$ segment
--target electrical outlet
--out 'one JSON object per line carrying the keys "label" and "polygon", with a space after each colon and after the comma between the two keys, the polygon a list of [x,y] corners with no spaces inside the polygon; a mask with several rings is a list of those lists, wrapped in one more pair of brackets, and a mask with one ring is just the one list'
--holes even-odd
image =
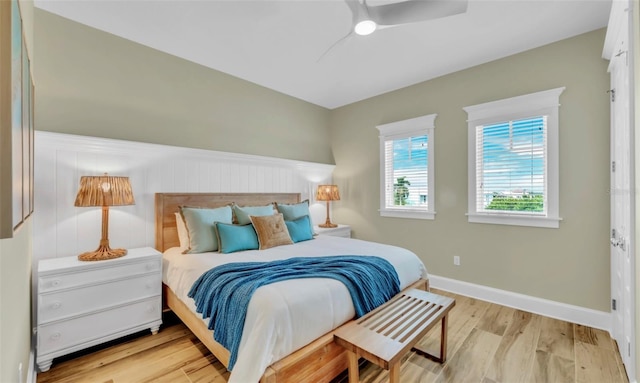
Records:
{"label": "electrical outlet", "polygon": [[454,255],[453,260],[454,265],[459,266],[460,264],[460,258],[459,256],[455,256]]}

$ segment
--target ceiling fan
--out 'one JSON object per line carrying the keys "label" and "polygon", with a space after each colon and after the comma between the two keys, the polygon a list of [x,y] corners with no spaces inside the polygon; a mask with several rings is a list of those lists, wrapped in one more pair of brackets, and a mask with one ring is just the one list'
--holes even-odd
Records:
{"label": "ceiling fan", "polygon": [[343,37],[327,49],[325,52],[318,60],[322,58],[338,44],[355,34],[363,36],[371,34],[377,30],[405,24],[415,23],[433,19],[441,18],[466,12],[468,4],[468,0],[409,0],[387,4],[372,6],[367,4],[367,0],[345,0],[352,13],[352,27],[348,34]]}

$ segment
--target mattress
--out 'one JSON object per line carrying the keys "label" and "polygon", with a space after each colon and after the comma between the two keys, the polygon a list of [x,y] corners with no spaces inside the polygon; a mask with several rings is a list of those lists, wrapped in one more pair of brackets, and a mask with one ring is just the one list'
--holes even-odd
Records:
{"label": "mattress", "polygon": [[[249,303],[237,360],[230,377],[229,383],[258,382],[268,366],[333,330],[353,318],[356,314],[348,290],[340,281],[321,278],[310,278],[283,281],[258,288]],[[427,279],[427,271],[424,265],[413,252],[399,247],[354,239],[328,236],[319,236],[312,240],[263,250],[254,250],[225,254],[215,253],[183,254],[180,248],[172,248],[163,253],[163,281],[190,310],[195,313],[194,301],[186,296],[195,280],[204,272],[219,265],[234,262],[264,262],[295,257],[329,256],[336,255],[371,255],[383,258],[390,262],[398,274],[401,290],[422,278]],[[209,320],[203,320],[207,325]]]}

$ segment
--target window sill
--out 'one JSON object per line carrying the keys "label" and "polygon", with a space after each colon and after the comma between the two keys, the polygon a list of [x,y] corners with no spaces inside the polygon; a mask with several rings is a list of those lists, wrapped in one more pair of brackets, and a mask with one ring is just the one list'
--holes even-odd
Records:
{"label": "window sill", "polygon": [[523,226],[549,228],[559,228],[559,224],[562,219],[558,217],[540,217],[502,214],[467,214],[469,223],[482,223],[508,225]]}
{"label": "window sill", "polygon": [[436,212],[430,211],[423,211],[414,210],[392,209],[380,209],[380,216],[385,217],[406,218],[413,219],[417,219],[434,220]]}

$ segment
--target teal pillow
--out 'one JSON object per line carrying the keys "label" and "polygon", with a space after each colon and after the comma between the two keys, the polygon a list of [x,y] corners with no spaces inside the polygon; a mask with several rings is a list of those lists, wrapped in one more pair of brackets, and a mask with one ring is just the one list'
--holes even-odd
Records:
{"label": "teal pillow", "polygon": [[285,221],[291,240],[295,243],[299,242],[313,239],[313,230],[310,229],[309,216],[305,215],[295,220],[289,221]]}
{"label": "teal pillow", "polygon": [[309,202],[310,201],[306,200],[296,204],[276,204],[277,211],[282,213],[285,221],[292,221],[297,219],[303,216],[309,216],[309,228],[313,234],[313,224],[310,218],[309,206]]}
{"label": "teal pillow", "polygon": [[229,253],[246,250],[254,250],[259,248],[259,244],[257,235],[253,225],[235,225],[216,222],[215,227],[216,225],[220,246],[220,253]]}
{"label": "teal pillow", "polygon": [[249,216],[268,216],[274,214],[273,203],[265,206],[245,206],[241,207],[237,205],[233,205],[233,210],[236,216],[237,222],[240,225],[244,225],[252,223]]}
{"label": "teal pillow", "polygon": [[184,219],[189,235],[189,248],[183,253],[198,253],[214,251],[218,251],[218,244],[217,237],[214,226],[214,222],[232,223],[232,211],[230,205],[214,209],[204,208],[181,207],[181,213]]}

